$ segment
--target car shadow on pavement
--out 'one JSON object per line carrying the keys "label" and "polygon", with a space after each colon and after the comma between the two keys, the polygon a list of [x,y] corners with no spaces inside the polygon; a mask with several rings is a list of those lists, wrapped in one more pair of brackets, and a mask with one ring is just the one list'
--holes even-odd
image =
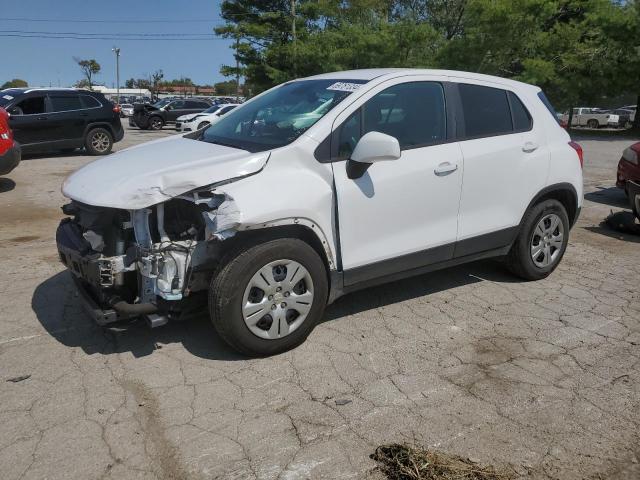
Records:
{"label": "car shadow on pavement", "polygon": [[425,274],[373,287],[352,293],[340,298],[327,309],[324,321],[329,321],[368,310],[378,308],[416,298],[430,295],[483,281],[489,281],[499,283],[518,283],[524,281],[509,273],[499,261],[493,260],[483,260],[475,262]]}
{"label": "car shadow on pavement", "polygon": [[170,348],[171,344],[182,343],[185,349],[195,356],[207,359],[231,361],[247,359],[236,353],[219,338],[206,314],[181,322],[170,322],[163,327],[152,329],[148,327],[144,321],[137,321],[120,330],[108,329],[99,326],[86,315],[82,307],[69,272],[63,271],[49,278],[37,286],[32,297],[32,308],[39,321],[49,334],[61,343],[70,347],[80,347],[86,353],[108,355],[129,352],[136,358],[146,356],[161,348]]}
{"label": "car shadow on pavement", "polygon": [[[151,329],[142,321],[137,321],[120,330],[103,328],[94,323],[84,312],[69,273],[64,271],[49,278],[37,286],[32,297],[32,308],[41,324],[51,336],[64,345],[71,347],[80,347],[87,354],[108,355],[129,352],[136,358],[147,356],[162,348],[169,348],[172,344],[181,343],[188,352],[200,358],[225,361],[244,360],[248,357],[237,354],[221,340],[215,331],[206,312],[183,322],[170,322],[161,328]],[[518,278],[511,275],[496,261],[480,261],[371,288],[347,295],[328,307],[323,322],[336,320],[359,312],[432,294],[477,282],[486,281],[501,283],[520,282]]]}
{"label": "car shadow on pavement", "polygon": [[0,178],[0,193],[8,192],[12,190],[16,187],[16,182],[8,178]]}
{"label": "car shadow on pavement", "polygon": [[597,191],[586,193],[584,194],[584,198],[592,202],[606,205],[619,208],[629,208],[629,202],[622,189],[615,187],[598,187]]}
{"label": "car shadow on pavement", "polygon": [[87,152],[82,148],[78,148],[71,151],[57,151],[37,153],[30,153],[22,155],[21,161],[27,161],[32,160],[52,158],[63,157],[67,157],[86,156]]}

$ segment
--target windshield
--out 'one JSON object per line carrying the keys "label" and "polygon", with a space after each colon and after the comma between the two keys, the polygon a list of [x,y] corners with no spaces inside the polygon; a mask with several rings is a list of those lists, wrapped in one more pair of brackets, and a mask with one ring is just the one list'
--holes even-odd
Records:
{"label": "windshield", "polygon": [[210,107],[202,112],[202,113],[206,113],[208,114],[213,113],[220,109],[221,107],[221,105],[214,105]]}
{"label": "windshield", "polygon": [[268,150],[286,145],[295,140],[340,102],[367,81],[360,80],[304,80],[289,83],[277,88],[255,100],[230,112],[204,131],[200,139],[206,142],[215,143],[256,152]]}
{"label": "windshield", "polygon": [[152,106],[157,108],[161,108],[163,107],[171,102],[172,101],[168,99],[165,99],[161,100],[152,105]]}

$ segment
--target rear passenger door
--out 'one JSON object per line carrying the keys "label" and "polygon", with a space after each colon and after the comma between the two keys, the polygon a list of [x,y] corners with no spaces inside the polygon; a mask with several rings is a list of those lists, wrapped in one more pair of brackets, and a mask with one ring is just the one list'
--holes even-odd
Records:
{"label": "rear passenger door", "polygon": [[48,96],[49,104],[48,109],[49,123],[51,132],[57,142],[79,140],[83,137],[88,115],[81,102],[79,95],[75,93],[51,92]]}
{"label": "rear passenger door", "polygon": [[549,165],[549,152],[541,125],[536,124],[517,93],[508,90],[480,84],[458,83],[459,101],[457,115],[458,133],[464,161],[464,174],[461,197],[458,240],[455,253],[456,257],[477,253],[508,245],[517,233],[517,227],[530,201],[545,186]]}

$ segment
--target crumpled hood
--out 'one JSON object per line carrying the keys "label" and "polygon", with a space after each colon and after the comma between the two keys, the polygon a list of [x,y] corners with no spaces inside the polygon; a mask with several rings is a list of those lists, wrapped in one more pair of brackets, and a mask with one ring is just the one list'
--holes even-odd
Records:
{"label": "crumpled hood", "polygon": [[269,152],[251,153],[247,151],[185,138],[179,136],[166,138],[132,147],[95,160],[70,175],[63,183],[62,192],[68,198],[90,205],[124,209],[138,209],[152,206],[189,191],[209,184],[255,173],[263,168],[269,157]]}

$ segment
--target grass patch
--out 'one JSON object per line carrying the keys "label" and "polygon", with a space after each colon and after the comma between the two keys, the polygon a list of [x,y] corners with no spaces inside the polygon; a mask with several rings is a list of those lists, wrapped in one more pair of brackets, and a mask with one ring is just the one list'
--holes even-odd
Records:
{"label": "grass patch", "polygon": [[513,472],[505,468],[499,469],[492,466],[484,466],[462,457],[441,452],[428,450],[405,444],[380,445],[370,457],[378,462],[378,468],[389,480],[509,480],[514,478]]}

